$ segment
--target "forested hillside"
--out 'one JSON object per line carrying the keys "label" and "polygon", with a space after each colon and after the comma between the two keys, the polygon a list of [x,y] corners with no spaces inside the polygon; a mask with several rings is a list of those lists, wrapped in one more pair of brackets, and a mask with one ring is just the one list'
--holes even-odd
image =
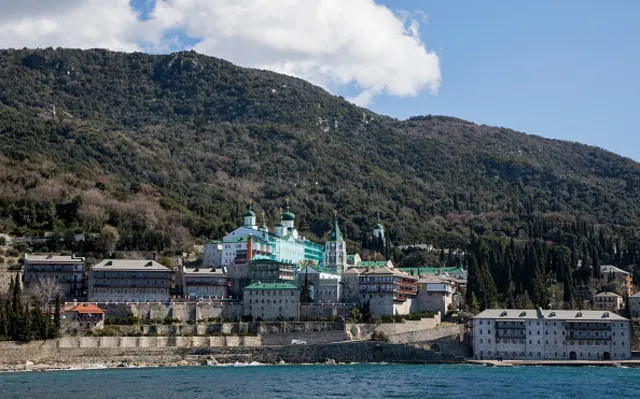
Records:
{"label": "forested hillside", "polygon": [[[0,230],[24,234],[44,231],[100,233],[102,249],[181,249],[196,239],[215,238],[237,226],[246,201],[253,200],[259,211],[265,210],[268,224],[273,226],[287,196],[302,233],[318,240],[328,233],[333,208],[338,210],[342,228],[354,249],[372,228],[378,211],[393,244],[433,243],[441,247],[464,247],[472,237],[515,239],[519,243],[535,238],[551,240],[570,234],[576,260],[590,234],[604,234],[625,248],[640,220],[640,170],[635,162],[595,147],[532,136],[502,128],[481,126],[451,117],[425,116],[399,121],[359,108],[302,80],[269,72],[242,68],[222,60],[188,52],[166,55],[127,54],[98,50],[0,50]],[[584,226],[585,234],[576,236],[576,226]]]}

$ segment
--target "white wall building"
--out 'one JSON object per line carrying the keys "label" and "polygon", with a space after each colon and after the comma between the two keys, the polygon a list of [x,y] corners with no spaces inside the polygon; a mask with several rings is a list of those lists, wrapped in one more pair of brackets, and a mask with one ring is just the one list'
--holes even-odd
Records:
{"label": "white wall building", "polygon": [[301,292],[304,292],[305,279],[309,279],[310,291],[312,303],[336,303],[340,302],[342,294],[341,283],[341,276],[333,271],[320,266],[307,266],[300,271],[297,276],[298,280],[297,283]]}
{"label": "white wall building", "polygon": [[507,359],[558,360],[613,360],[630,359],[631,355],[629,320],[611,312],[602,311],[513,309],[488,309],[473,318],[473,345],[474,355],[479,359],[490,359],[500,357]]}

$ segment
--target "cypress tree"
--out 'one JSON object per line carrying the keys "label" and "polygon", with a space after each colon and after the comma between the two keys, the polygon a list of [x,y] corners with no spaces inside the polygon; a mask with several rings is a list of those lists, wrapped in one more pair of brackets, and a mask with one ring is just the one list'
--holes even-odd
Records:
{"label": "cypress tree", "polygon": [[60,329],[60,311],[61,301],[59,293],[56,297],[55,308],[54,312],[53,323],[54,337],[57,337],[59,333]]}

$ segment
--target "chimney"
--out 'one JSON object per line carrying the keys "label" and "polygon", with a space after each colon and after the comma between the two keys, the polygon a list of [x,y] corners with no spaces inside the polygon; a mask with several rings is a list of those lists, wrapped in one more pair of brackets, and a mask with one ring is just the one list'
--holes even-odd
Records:
{"label": "chimney", "polygon": [[248,262],[251,262],[253,258],[253,246],[252,237],[251,234],[248,238],[247,243],[247,258]]}

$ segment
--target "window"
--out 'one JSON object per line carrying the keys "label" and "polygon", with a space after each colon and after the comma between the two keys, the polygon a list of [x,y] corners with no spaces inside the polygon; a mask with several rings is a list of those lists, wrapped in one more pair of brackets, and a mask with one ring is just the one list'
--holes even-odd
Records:
{"label": "window", "polygon": [[480,339],[480,343],[482,344],[483,343],[483,339]]}
{"label": "window", "polygon": [[479,332],[479,334],[482,334],[482,329],[480,329]]}

